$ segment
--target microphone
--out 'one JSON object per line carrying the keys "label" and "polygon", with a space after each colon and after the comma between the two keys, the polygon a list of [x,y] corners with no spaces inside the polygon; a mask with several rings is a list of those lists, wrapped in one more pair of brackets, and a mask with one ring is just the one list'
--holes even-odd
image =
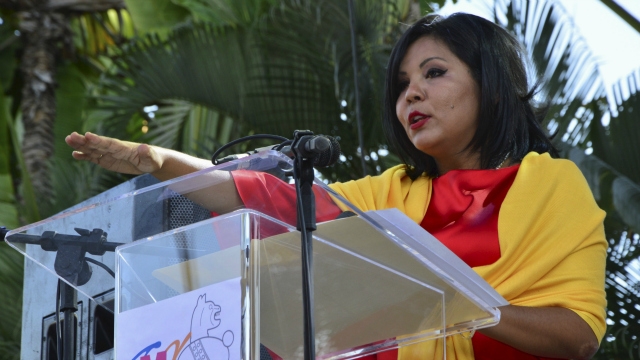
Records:
{"label": "microphone", "polygon": [[[334,137],[322,135],[304,135],[297,144],[295,149],[302,157],[313,157],[313,167],[327,167],[336,163],[339,158],[341,151],[339,143]],[[273,145],[254,149],[245,153],[229,155],[216,160],[216,165],[226,162],[239,159],[250,155],[269,150],[276,150],[291,158],[296,156],[295,152],[290,145],[283,146],[279,145]]]}
{"label": "microphone", "polygon": [[300,141],[297,142],[296,147],[293,151],[304,157],[313,157],[313,167],[327,167],[333,165],[339,158],[341,151],[339,143],[334,137],[322,135],[305,135],[300,138]]}

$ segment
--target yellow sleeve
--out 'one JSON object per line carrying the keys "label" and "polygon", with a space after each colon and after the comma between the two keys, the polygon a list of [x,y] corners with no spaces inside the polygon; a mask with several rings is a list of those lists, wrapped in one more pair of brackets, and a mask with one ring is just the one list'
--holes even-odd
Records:
{"label": "yellow sleeve", "polygon": [[606,330],[605,317],[606,301],[604,283],[607,244],[603,224],[605,212],[598,208],[586,181],[577,166],[568,160],[553,159],[547,154],[542,155],[531,153],[525,157],[514,182],[501,207],[498,225],[501,253],[501,257],[495,264],[474,268],[479,274],[513,305],[542,307],[555,306],[571,309],[589,324],[600,341]]}

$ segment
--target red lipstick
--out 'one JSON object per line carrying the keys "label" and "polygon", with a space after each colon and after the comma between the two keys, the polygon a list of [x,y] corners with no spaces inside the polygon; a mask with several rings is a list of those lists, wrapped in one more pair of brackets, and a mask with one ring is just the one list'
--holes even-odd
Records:
{"label": "red lipstick", "polygon": [[412,111],[409,115],[408,120],[410,125],[410,129],[414,130],[419,128],[423,126],[430,118],[431,117],[427,115],[417,111]]}

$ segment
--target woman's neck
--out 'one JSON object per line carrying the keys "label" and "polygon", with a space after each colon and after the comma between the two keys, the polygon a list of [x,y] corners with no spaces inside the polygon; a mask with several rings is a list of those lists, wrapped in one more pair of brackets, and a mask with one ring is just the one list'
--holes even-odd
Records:
{"label": "woman's neck", "polygon": [[471,169],[480,169],[480,153],[474,153],[472,154],[459,154],[458,156],[454,156],[445,158],[434,158],[438,167],[439,176],[443,175],[452,170]]}

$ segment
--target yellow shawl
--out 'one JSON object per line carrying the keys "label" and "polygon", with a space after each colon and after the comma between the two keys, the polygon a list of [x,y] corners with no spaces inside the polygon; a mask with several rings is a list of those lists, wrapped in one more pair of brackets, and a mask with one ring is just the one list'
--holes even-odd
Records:
{"label": "yellow shawl", "polygon": [[[529,153],[523,160],[514,181],[500,209],[498,224],[501,258],[494,264],[473,268],[512,305],[539,307],[554,306],[571,309],[589,324],[599,341],[606,331],[604,279],[607,243],[604,232],[603,221],[605,214],[596,204],[586,181],[578,168],[569,160],[553,159],[547,154]],[[330,186],[363,211],[396,207],[417,223],[421,222],[427,210],[431,193],[431,180],[424,176],[413,181],[406,175],[405,167],[401,165],[385,171],[382,175]],[[442,342],[426,342],[399,349],[399,359],[427,359],[442,358]],[[474,359],[471,339],[456,335],[447,338],[447,359]]]}

